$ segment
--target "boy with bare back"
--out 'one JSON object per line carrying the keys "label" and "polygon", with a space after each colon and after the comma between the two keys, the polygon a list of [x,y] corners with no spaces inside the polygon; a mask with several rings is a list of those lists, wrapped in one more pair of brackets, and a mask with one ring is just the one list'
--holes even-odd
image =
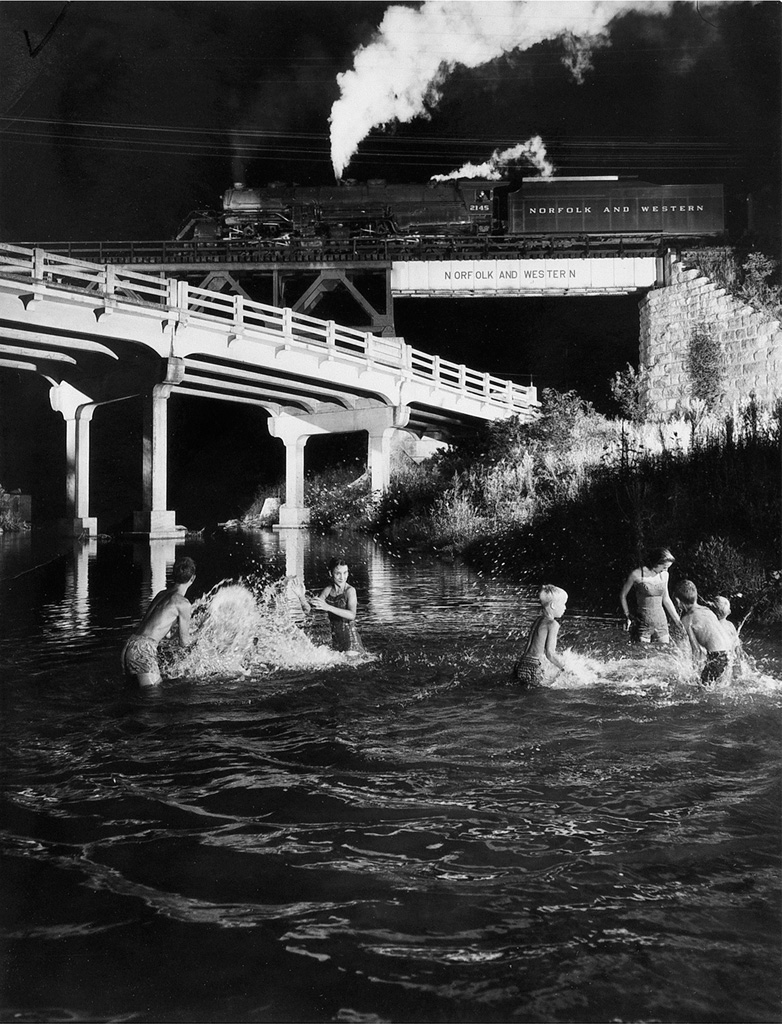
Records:
{"label": "boy with bare back", "polygon": [[161,677],[157,656],[157,649],[160,642],[169,632],[174,624],[178,623],[180,643],[186,647],[190,639],[191,604],[184,596],[195,578],[195,562],[186,556],[177,560],[173,567],[171,581],[167,589],[158,593],[150,603],[139,625],[124,647],[121,658],[125,677],[143,686],[154,686],[160,683]]}
{"label": "boy with bare back", "polygon": [[523,653],[513,669],[512,678],[522,686],[538,685],[542,682],[544,674],[543,655],[560,670],[564,670],[565,664],[556,652],[557,639],[560,623],[558,621],[565,612],[568,595],[563,589],[552,585],[544,585],[538,595],[542,610],[531,626]]}
{"label": "boy with bare back", "polygon": [[712,603],[718,620],[730,643],[731,653],[735,656],[741,655],[741,642],[737,628],[734,624],[728,617],[731,613],[731,604],[728,598],[720,595],[714,598]]}
{"label": "boy with bare back", "polygon": [[682,580],[676,588],[675,595],[681,614],[681,622],[689,638],[695,664],[700,663],[702,651],[707,655],[701,674],[700,681],[702,685],[708,686],[721,678],[728,668],[732,646],[730,639],[714,612],[702,605],[698,604],[697,588],[691,580]]}

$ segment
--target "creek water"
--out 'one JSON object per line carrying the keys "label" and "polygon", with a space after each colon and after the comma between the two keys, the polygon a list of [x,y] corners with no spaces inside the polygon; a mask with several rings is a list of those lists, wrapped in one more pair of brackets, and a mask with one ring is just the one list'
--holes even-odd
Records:
{"label": "creek water", "polygon": [[[531,590],[422,556],[390,556],[369,540],[260,532],[216,534],[175,547],[196,559],[198,574],[190,592],[198,640],[187,655],[163,649],[169,679],[144,693],[125,687],[119,675],[119,650],[174,557],[175,544],[96,543],[58,546],[37,534],[0,537],[2,806],[0,841],[3,935],[0,955],[3,1019],[18,1021],[778,1021],[780,1016],[780,760],[782,708],[782,648],[773,633],[744,629],[747,663],[736,678],[703,691],[677,652],[634,648],[612,620],[566,612],[559,637],[568,669],[532,691],[509,686],[506,678],[534,609]],[[345,553],[359,598],[358,627],[372,658],[354,659],[330,651],[325,615],[299,616],[280,579],[295,571],[312,590],[326,585],[325,563],[332,553]]]}

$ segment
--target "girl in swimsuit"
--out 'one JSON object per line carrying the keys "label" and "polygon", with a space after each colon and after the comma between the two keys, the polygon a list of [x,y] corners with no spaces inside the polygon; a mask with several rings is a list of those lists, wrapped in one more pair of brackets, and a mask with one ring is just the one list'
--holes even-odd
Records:
{"label": "girl in swimsuit", "polygon": [[[660,548],[647,553],[644,565],[630,573],[620,593],[620,601],[625,618],[624,629],[629,631],[633,640],[648,644],[653,640],[666,645],[670,640],[668,617],[681,628],[681,620],[668,592],[668,569],[675,559],[668,549]],[[632,592],[635,600],[636,613],[632,616],[628,603],[628,595]]]}
{"label": "girl in swimsuit", "polygon": [[307,600],[305,611],[313,609],[327,612],[331,628],[332,645],[335,650],[355,655],[367,653],[355,626],[357,600],[355,588],[347,583],[349,568],[343,560],[334,557],[329,563],[329,571],[333,582],[321,591],[320,595]]}

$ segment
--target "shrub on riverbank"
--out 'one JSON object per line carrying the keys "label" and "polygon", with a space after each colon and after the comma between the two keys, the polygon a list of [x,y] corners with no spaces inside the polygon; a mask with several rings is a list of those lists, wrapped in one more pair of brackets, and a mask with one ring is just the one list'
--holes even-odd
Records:
{"label": "shrub on riverbank", "polygon": [[305,504],[310,510],[310,529],[320,532],[345,529],[368,530],[374,505],[366,473],[356,479],[355,467],[338,466],[332,470],[325,471],[305,481]]}
{"label": "shrub on riverbank", "polygon": [[779,414],[750,404],[738,420],[718,421],[702,413],[669,423],[634,423],[602,417],[574,394],[545,393],[543,418],[530,425],[512,419],[489,425],[468,441],[406,473],[379,502],[371,527],[390,542],[458,551],[472,564],[494,571],[504,571],[535,583],[548,579],[568,589],[581,605],[609,611],[616,605],[618,589],[630,569],[640,564],[645,549],[658,543],[672,548],[677,556],[672,577],[692,576],[708,597],[721,592],[732,598],[737,613],[762,607],[769,616],[780,605],[779,582],[770,574],[779,564]]}
{"label": "shrub on riverbank", "polygon": [[738,299],[778,320],[782,319],[782,287],[779,283],[779,262],[756,250],[741,252],[733,247],[716,247],[711,249],[693,250],[687,253],[687,262],[697,267],[708,277]]}
{"label": "shrub on riverbank", "polygon": [[[305,481],[304,503],[310,510],[310,529],[319,532],[347,529],[368,531],[370,527],[374,506],[366,474],[356,478],[355,467],[342,465],[309,477]],[[278,523],[278,511],[270,522],[262,522],[262,513],[266,499],[274,499],[283,504],[285,500],[285,490],[284,481],[274,486],[264,485],[259,489],[252,503],[236,523],[250,528]]]}
{"label": "shrub on riverbank", "polygon": [[19,532],[29,528],[28,524],[23,520],[13,499],[13,496],[6,491],[0,485],[0,533],[9,532]]}

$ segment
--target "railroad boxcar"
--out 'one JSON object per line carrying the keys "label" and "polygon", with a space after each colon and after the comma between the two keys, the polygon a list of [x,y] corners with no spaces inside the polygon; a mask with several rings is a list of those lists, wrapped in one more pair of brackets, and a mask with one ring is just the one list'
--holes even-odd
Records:
{"label": "railroad boxcar", "polygon": [[521,188],[508,195],[508,234],[516,236],[663,235],[686,237],[720,235],[724,230],[724,198],[722,185],[658,185],[637,181],[627,182],[616,178],[597,177],[593,178],[574,178],[524,179]]}

